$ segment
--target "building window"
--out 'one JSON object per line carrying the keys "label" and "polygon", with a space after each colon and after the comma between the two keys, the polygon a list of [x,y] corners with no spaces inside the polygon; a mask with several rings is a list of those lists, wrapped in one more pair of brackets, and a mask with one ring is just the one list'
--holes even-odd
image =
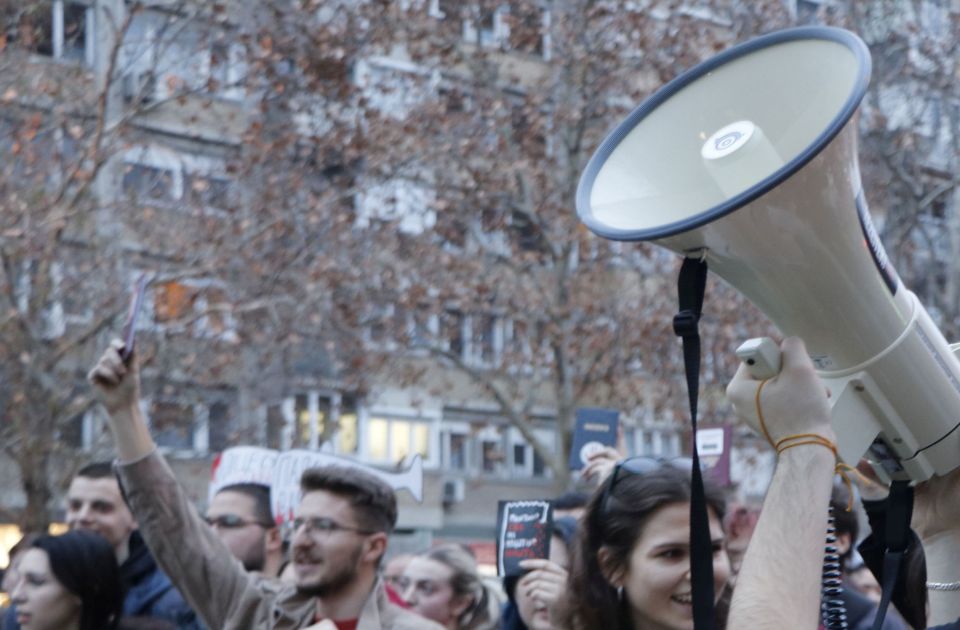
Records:
{"label": "building window", "polygon": [[42,4],[25,16],[25,23],[21,24],[20,35],[27,47],[37,53],[51,58],[93,65],[92,41],[93,9],[84,2],[53,0],[52,4]]}
{"label": "building window", "polygon": [[446,466],[448,470],[463,471],[468,469],[469,438],[468,434],[452,432],[448,434],[449,445]]}
{"label": "building window", "polygon": [[196,410],[193,405],[170,401],[153,401],[149,408],[148,415],[150,420],[151,432],[157,445],[162,448],[177,451],[183,451],[206,450],[196,448],[198,423]]}
{"label": "building window", "polygon": [[486,475],[501,476],[507,472],[507,458],[503,428],[498,426],[488,426],[477,435],[479,454],[480,472]]}
{"label": "building window", "polygon": [[462,358],[464,350],[464,318],[462,313],[455,309],[446,309],[441,316],[440,327],[441,325],[441,335],[446,342],[447,348],[450,352]]}
{"label": "building window", "polygon": [[190,331],[195,337],[212,338],[231,343],[237,341],[236,324],[226,290],[216,282],[208,280],[191,280],[183,282],[171,281],[154,284],[150,292],[153,308],[153,323],[173,332]]}
{"label": "building window", "polygon": [[356,397],[335,392],[308,391],[285,399],[282,404],[267,406],[267,443],[270,448],[281,450],[293,448],[317,449],[329,444],[331,450],[341,454],[357,454],[359,430]]}
{"label": "building window", "polygon": [[439,19],[460,19],[460,14],[462,6],[460,0],[430,0],[429,9],[429,15]]}
{"label": "building window", "polygon": [[272,449],[279,450],[283,449],[286,441],[285,436],[286,423],[281,405],[269,405],[266,411],[266,437],[267,447]]}
{"label": "building window", "polygon": [[541,456],[534,450],[533,457],[533,477],[541,477],[548,476],[549,471],[545,462]]}
{"label": "building window", "polygon": [[348,396],[343,396],[340,403],[338,426],[336,436],[336,449],[338,453],[345,454],[357,454],[359,443],[359,432],[357,408],[355,398]]}
{"label": "building window", "polygon": [[414,181],[402,179],[394,179],[383,182],[371,182],[364,186],[362,192],[358,193],[355,199],[356,209],[356,226],[361,229],[392,222],[401,233],[418,235],[435,227],[437,216],[432,204],[436,195],[433,190]]}
{"label": "building window", "polygon": [[642,434],[642,447],[641,454],[647,456],[651,456],[655,455],[654,438],[652,431],[644,431]]}
{"label": "building window", "polygon": [[321,396],[314,392],[307,394],[299,394],[294,397],[295,405],[295,426],[292,448],[316,448],[325,442],[328,436],[328,432],[332,432],[334,428],[330,425],[332,401],[330,396]]}
{"label": "building window", "polygon": [[[512,458],[511,467],[514,478],[542,478],[550,475],[545,461],[517,430],[513,428],[511,432],[512,448]],[[551,444],[555,439],[551,431],[536,430],[537,438],[546,444]]]}
{"label": "building window", "polygon": [[121,192],[133,203],[169,207],[190,211],[202,210],[229,211],[232,200],[231,193],[232,179],[225,174],[225,163],[221,160],[202,155],[180,153],[167,147],[156,145],[145,145],[128,150],[125,155],[121,181]]}
{"label": "building window", "polygon": [[141,203],[172,203],[180,197],[180,193],[175,173],[170,170],[139,164],[125,164],[122,182],[122,191],[132,199]]}
{"label": "building window", "polygon": [[77,415],[70,419],[60,424],[57,433],[57,441],[74,449],[81,450],[79,449],[87,450],[92,446],[91,428],[93,417],[90,411]]}
{"label": "building window", "polygon": [[[403,120],[429,100],[435,97],[440,76],[438,72],[412,62],[386,57],[367,57],[357,62],[353,73],[354,82],[361,92],[368,107],[388,117],[398,120]],[[385,182],[389,187],[410,186],[414,189],[414,199],[424,193],[415,191],[418,187],[412,182]]]}
{"label": "building window", "polygon": [[430,345],[437,335],[437,330],[439,323],[439,318],[430,312],[428,307],[421,306],[414,309],[410,316],[411,322],[410,329],[411,345],[417,347],[421,347]]}
{"label": "building window", "polygon": [[220,452],[229,447],[232,440],[232,435],[233,427],[231,423],[230,412],[230,408],[228,404],[224,402],[215,402],[209,407],[208,422],[208,441],[210,450],[216,452]]}
{"label": "building window", "polygon": [[463,21],[463,36],[467,43],[494,48],[506,45],[509,34],[509,27],[507,23],[508,8],[504,4],[492,10],[485,7],[480,7],[471,18]]}
{"label": "building window", "polygon": [[515,472],[526,473],[526,461],[527,447],[522,444],[514,444],[513,449],[513,463]]}
{"label": "building window", "polygon": [[473,330],[472,341],[472,361],[476,364],[491,366],[499,360],[502,348],[502,339],[500,323],[500,318],[490,314],[480,314],[470,317]]}
{"label": "building window", "polygon": [[674,457],[682,455],[681,437],[678,432],[670,430],[651,429],[636,429],[631,431],[632,437],[628,435],[628,443],[632,442],[634,452],[639,455],[662,457]]}
{"label": "building window", "polygon": [[209,86],[212,92],[223,98],[233,100],[240,100],[246,95],[244,86],[247,70],[246,49],[240,44],[230,44],[222,42],[217,42],[210,47],[210,81]]}
{"label": "building window", "polygon": [[230,205],[229,197],[230,181],[224,177],[195,173],[190,173],[185,176],[185,188],[187,192],[187,199],[192,206],[208,209],[221,210],[227,210]]}
{"label": "building window", "polygon": [[407,419],[380,417],[371,417],[367,423],[367,453],[370,460],[395,464],[400,463],[405,458],[416,453],[420,454],[424,460],[430,459],[430,423],[422,421]]}
{"label": "building window", "polygon": [[194,334],[201,337],[214,337],[229,341],[236,341],[236,323],[232,315],[231,306],[224,288],[215,284],[205,283],[197,288],[194,309],[197,319],[193,327]]}

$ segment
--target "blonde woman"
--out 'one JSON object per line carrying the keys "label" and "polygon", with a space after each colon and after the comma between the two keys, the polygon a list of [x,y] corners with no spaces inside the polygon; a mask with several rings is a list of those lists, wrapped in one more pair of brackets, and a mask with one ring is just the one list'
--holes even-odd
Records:
{"label": "blonde woman", "polygon": [[403,596],[414,612],[439,623],[449,630],[491,630],[497,627],[502,596],[490,582],[486,581],[479,575],[474,557],[465,549],[457,545],[442,545],[421,553],[411,559],[404,572],[401,582]]}

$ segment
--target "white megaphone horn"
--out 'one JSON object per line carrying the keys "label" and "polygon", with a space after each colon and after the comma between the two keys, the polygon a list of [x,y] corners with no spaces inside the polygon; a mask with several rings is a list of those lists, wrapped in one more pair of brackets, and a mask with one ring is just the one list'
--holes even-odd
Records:
{"label": "white megaphone horn", "polygon": [[613,240],[653,241],[683,255],[704,256],[710,268],[759,307],[784,334],[802,337],[820,374],[834,393],[833,417],[841,458],[852,464],[866,453],[894,479],[922,480],[954,469],[960,462],[960,363],[914,294],[905,288],[890,264],[871,221],[860,182],[857,154],[855,114],[869,82],[871,63],[868,48],[856,35],[838,28],[810,27],[776,32],[734,47],[681,75],[642,104],[606,138],[588,164],[579,184],[576,202],[580,218],[595,233]]}

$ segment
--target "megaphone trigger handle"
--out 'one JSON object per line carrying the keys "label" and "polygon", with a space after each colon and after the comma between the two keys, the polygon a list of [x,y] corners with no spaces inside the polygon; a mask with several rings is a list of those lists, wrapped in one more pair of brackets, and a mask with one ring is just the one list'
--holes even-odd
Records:
{"label": "megaphone trigger handle", "polygon": [[764,380],[772,378],[779,374],[782,362],[780,350],[776,343],[768,337],[749,339],[737,349],[736,354],[745,365],[752,378],[756,380]]}

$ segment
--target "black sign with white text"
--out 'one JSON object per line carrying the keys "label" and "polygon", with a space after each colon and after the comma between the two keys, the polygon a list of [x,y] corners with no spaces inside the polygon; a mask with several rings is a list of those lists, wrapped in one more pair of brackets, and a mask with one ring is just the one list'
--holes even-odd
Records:
{"label": "black sign with white text", "polygon": [[500,501],[498,505],[497,534],[497,568],[499,577],[520,574],[524,571],[519,565],[521,561],[529,559],[546,559],[549,553],[550,535],[552,524],[552,507],[549,501],[541,500],[531,501]]}

